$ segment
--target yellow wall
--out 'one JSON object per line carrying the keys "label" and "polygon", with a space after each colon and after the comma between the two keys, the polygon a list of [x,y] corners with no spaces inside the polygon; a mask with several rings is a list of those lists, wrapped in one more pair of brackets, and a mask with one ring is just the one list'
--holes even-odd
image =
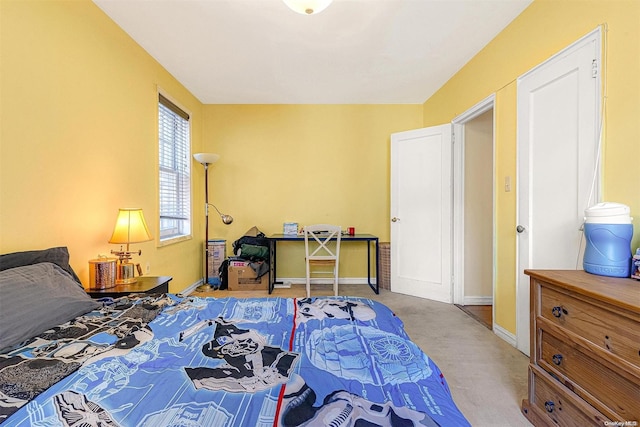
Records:
{"label": "yellow wall", "polygon": [[[212,222],[210,233],[232,242],[254,225],[267,234],[282,233],[284,221],[297,222],[301,225],[323,222],[355,227],[357,232],[375,234],[383,241],[389,241],[389,164],[390,133],[422,127],[422,105],[205,105],[204,110],[204,133],[207,147],[222,156],[211,172],[211,199],[222,211],[231,213],[236,221],[229,227],[216,220]],[[302,244],[278,244],[278,259],[295,261],[291,263],[278,262],[278,277],[305,277]],[[366,275],[365,244],[344,244],[341,250],[341,277],[362,277]]]}
{"label": "yellow wall", "polygon": [[[158,85],[192,114],[193,152],[214,151],[223,156],[210,172],[211,199],[220,209],[235,216],[234,224],[226,227],[214,217],[210,225],[210,237],[226,238],[228,246],[254,224],[269,234],[281,231],[283,221],[296,221],[301,224],[324,221],[356,227],[357,231],[378,234],[382,241],[389,240],[389,134],[422,126],[422,105],[278,106],[204,106],[90,1],[35,1],[1,0],[2,46],[0,172],[0,253],[64,245],[70,248],[72,266],[87,285],[89,260],[118,247],[107,243],[119,207],[142,207],[150,227],[157,237],[157,89]],[[203,198],[204,169],[193,162],[194,203],[194,239],[162,248],[155,241],[133,245],[144,253],[133,261],[151,265],[151,274],[174,276],[171,288],[175,293],[196,282],[201,276],[201,248],[204,237]],[[349,245],[344,252],[345,261],[341,276],[364,277],[364,245]],[[318,177],[311,176],[307,162],[330,152]],[[279,269],[279,275],[303,277],[302,262]],[[283,246],[281,259],[299,259],[299,245]],[[323,197],[320,202],[311,202],[305,194],[308,190]]]}
{"label": "yellow wall", "polygon": [[[194,149],[199,149],[202,142],[202,104],[170,75],[91,1],[22,1],[2,0],[0,6],[1,46],[0,215],[0,253],[68,245],[71,256],[71,264],[86,286],[88,282],[88,261],[119,247],[108,243],[119,207],[142,207],[151,232],[157,237],[157,85],[161,87],[192,113]],[[201,239],[192,240],[159,249],[155,241],[133,245],[132,249],[142,249],[143,255],[133,259],[145,266],[148,261],[153,275],[173,275],[172,290],[178,291],[200,279]],[[200,234],[202,223],[196,223],[196,233]],[[203,191],[197,179],[197,195]]]}
{"label": "yellow wall", "polygon": [[[448,122],[492,93],[496,93],[496,145],[497,149],[496,182],[497,241],[498,247],[497,257],[496,323],[515,334],[515,249],[516,245],[515,226],[516,194],[500,191],[505,176],[516,177],[516,81],[517,77],[599,26],[606,23],[608,42],[606,52],[606,80],[607,98],[604,158],[604,199],[628,204],[636,217],[635,226],[638,230],[640,211],[640,179],[638,174],[637,161],[640,156],[640,65],[640,2],[615,0],[580,1],[570,0],[537,0],[515,20],[435,94],[424,105],[424,126]],[[640,233],[635,233],[633,248],[640,244]]]}

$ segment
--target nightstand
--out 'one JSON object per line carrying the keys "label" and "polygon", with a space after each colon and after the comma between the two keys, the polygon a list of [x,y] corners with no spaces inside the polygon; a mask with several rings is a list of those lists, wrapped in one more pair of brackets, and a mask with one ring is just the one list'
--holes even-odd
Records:
{"label": "nightstand", "polygon": [[173,279],[169,276],[141,276],[137,278],[137,282],[132,284],[126,284],[116,285],[115,287],[103,289],[89,289],[85,291],[93,298],[114,297],[124,296],[132,293],[145,293],[149,294],[156,293],[168,293],[169,282]]}

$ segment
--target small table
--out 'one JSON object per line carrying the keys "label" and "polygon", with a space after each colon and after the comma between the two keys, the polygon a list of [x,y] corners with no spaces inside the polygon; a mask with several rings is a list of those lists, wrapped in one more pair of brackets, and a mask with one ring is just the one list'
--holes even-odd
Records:
{"label": "small table", "polygon": [[[341,237],[341,243],[348,242],[366,242],[367,246],[367,282],[370,288],[377,294],[379,294],[379,250],[378,246],[379,240],[377,236],[369,234],[357,234],[353,235],[343,234]],[[270,241],[270,258],[269,256],[270,268],[269,294],[273,291],[276,280],[276,268],[277,252],[276,247],[278,241],[304,241],[304,235],[275,234],[268,237]],[[375,284],[372,283],[371,272],[371,243],[374,243],[375,249],[375,257],[374,257],[376,277]]]}
{"label": "small table", "polygon": [[137,278],[136,283],[128,284],[121,284],[114,286],[116,287],[101,289],[89,289],[85,291],[93,298],[114,297],[124,296],[132,293],[144,293],[148,294],[159,293],[168,293],[168,286],[173,277],[168,276],[141,276]]}

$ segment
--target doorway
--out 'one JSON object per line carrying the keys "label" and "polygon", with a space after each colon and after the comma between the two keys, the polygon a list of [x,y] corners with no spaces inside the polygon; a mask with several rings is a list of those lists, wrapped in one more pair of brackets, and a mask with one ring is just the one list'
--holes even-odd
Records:
{"label": "doorway", "polygon": [[391,135],[391,291],[462,305],[486,305],[491,307],[490,316],[493,322],[494,270],[494,157],[494,110],[495,96],[491,95],[448,124],[398,133]]}
{"label": "doorway", "polygon": [[494,271],[495,267],[494,258],[494,202],[494,158],[494,107],[495,97],[492,95],[454,119],[454,153],[453,158],[454,180],[454,303],[474,317],[480,316],[480,321],[493,329]]}

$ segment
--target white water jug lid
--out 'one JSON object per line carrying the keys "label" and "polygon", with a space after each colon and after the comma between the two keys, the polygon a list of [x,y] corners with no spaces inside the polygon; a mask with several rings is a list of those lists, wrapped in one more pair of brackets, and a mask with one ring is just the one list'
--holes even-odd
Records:
{"label": "white water jug lid", "polygon": [[629,224],[633,221],[630,215],[630,208],[624,204],[609,202],[603,202],[595,205],[589,208],[585,209],[585,223],[599,223],[604,224],[608,223],[613,224]]}
{"label": "white water jug lid", "polygon": [[630,216],[630,208],[626,205],[618,203],[610,202],[603,202],[595,205],[585,210],[585,216],[589,217],[594,216],[602,217],[603,216]]}

